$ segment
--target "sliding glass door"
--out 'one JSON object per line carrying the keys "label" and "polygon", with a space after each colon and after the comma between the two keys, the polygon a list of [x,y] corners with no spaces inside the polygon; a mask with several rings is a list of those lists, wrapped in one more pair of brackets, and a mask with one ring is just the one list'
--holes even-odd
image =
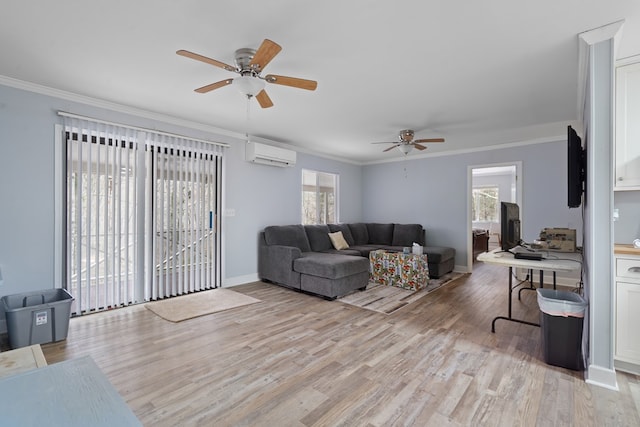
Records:
{"label": "sliding glass door", "polygon": [[83,122],[65,125],[66,159],[66,255],[65,284],[75,300],[72,310],[76,315],[218,287],[221,281],[220,260],[220,239],[217,222],[220,200],[222,158],[220,149],[173,136],[150,133],[124,127]]}

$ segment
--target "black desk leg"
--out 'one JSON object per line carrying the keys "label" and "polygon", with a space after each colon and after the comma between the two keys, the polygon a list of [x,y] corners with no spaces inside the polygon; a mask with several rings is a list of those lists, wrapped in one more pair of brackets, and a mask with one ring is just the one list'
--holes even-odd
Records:
{"label": "black desk leg", "polygon": [[[535,291],[536,289],[534,285],[533,284],[533,269],[529,269],[527,275],[529,287],[524,287],[519,289],[518,294],[518,300],[521,300],[521,292],[524,290],[531,290]],[[517,287],[524,282],[520,282],[516,287]],[[541,276],[542,274],[542,270],[540,270]]]}
{"label": "black desk leg", "polygon": [[518,319],[512,318],[512,300],[513,286],[512,273],[513,269],[510,265],[509,270],[509,277],[508,284],[509,288],[508,297],[508,317],[500,316],[494,318],[492,322],[492,333],[495,333],[495,322],[500,319],[506,320],[518,323],[525,324],[533,326],[540,326],[539,324]]}

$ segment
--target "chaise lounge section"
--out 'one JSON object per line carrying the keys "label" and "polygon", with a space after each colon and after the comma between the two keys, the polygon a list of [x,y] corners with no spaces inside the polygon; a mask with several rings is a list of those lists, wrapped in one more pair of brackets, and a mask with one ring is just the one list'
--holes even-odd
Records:
{"label": "chaise lounge section", "polygon": [[[283,286],[333,299],[360,289],[366,288],[369,278],[369,252],[380,249],[399,252],[415,243],[423,246],[423,252],[427,255],[430,278],[437,278],[453,270],[455,258],[455,249],[447,247],[424,246],[426,233],[420,224],[366,223],[354,223],[350,224],[268,226],[259,236],[258,273],[261,280],[272,282]],[[331,240],[329,233],[341,232],[349,248],[337,250]]]}

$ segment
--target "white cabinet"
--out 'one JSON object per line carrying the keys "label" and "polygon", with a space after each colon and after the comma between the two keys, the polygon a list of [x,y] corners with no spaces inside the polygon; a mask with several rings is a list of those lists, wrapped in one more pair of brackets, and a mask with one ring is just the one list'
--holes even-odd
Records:
{"label": "white cabinet", "polygon": [[614,190],[640,190],[640,62],[627,65],[616,67],[615,139],[615,179]]}
{"label": "white cabinet", "polygon": [[618,369],[639,374],[640,370],[640,334],[637,329],[640,324],[640,256],[615,254],[616,263],[615,267],[616,275],[615,290],[616,294],[615,319],[615,365]]}

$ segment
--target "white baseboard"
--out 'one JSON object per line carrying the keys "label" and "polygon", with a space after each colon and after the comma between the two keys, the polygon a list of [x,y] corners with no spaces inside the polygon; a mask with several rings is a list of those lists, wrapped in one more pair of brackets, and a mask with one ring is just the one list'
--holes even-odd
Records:
{"label": "white baseboard", "polygon": [[619,360],[614,360],[614,366],[617,370],[629,373],[636,375],[640,375],[640,365],[633,363],[628,362]]}
{"label": "white baseboard", "polygon": [[250,275],[239,276],[228,278],[223,279],[222,287],[231,287],[249,283],[255,282],[260,280],[257,273],[249,274]]}
{"label": "white baseboard", "polygon": [[585,381],[590,384],[616,391],[619,391],[615,370],[602,367],[594,365],[590,365],[586,373],[586,377]]}
{"label": "white baseboard", "polygon": [[465,265],[454,265],[454,267],[453,271],[459,273],[469,273],[470,271],[470,269]]}

